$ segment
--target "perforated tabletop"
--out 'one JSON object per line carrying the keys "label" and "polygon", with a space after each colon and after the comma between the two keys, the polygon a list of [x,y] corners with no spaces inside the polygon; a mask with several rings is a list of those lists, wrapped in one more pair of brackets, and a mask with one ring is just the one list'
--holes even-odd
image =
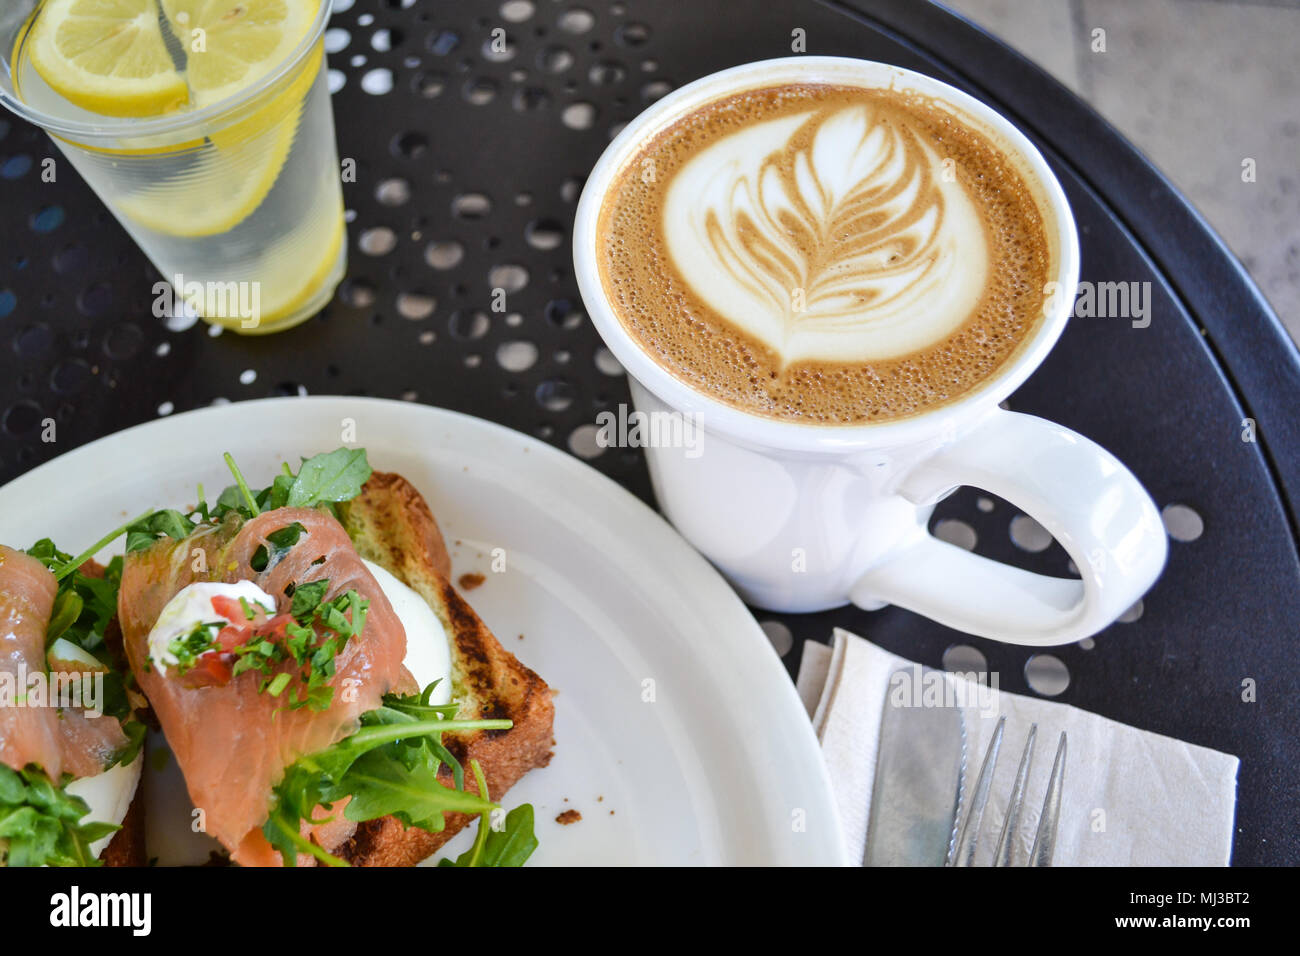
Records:
{"label": "perforated tabletop", "polygon": [[[0,117],[0,483],[84,442],[161,415],[228,401],[301,393],[373,395],[443,406],[497,421],[571,451],[648,501],[652,501],[642,453],[595,446],[595,414],[629,400],[626,380],[583,313],[570,265],[570,227],[583,178],[614,132],[657,96],[707,73],[746,61],[790,54],[793,31],[802,29],[807,52],[883,60],[937,76],[989,102],[1019,124],[1051,160],[1079,220],[1085,281],[1151,282],[1151,322],[1144,329],[1118,318],[1075,318],[1047,363],[1011,399],[1012,407],[1061,422],[1102,443],[1131,467],[1168,513],[1175,539],[1166,573],[1141,605],[1093,640],[1051,651],[1070,679],[1058,698],[1128,723],[1240,755],[1237,864],[1300,861],[1300,683],[1294,642],[1300,611],[1296,510],[1300,463],[1300,359],[1271,312],[1230,254],[1161,176],[1080,101],[1005,46],[938,8],[912,0],[768,3],[763,0],[438,2],[338,0],[328,42],[340,157],[356,160],[356,181],[343,185],[350,219],[349,271],[339,293],[317,318],[290,332],[259,339],[168,325],[151,314],[157,273],[71,169],[52,183],[40,182],[41,159],[58,155],[43,133],[7,115]],[[894,651],[937,666],[954,645],[979,652],[1009,691],[1033,693],[1025,674],[1029,651],[960,635],[899,608],[873,613],[850,608],[811,616],[758,615],[794,674],[806,640],[826,641],[837,624]],[[934,516],[938,532],[993,558],[1059,574],[1068,573],[1067,556],[1006,504],[967,488],[944,502]],[[1054,662],[1036,662],[1033,683],[1048,691]],[[57,443],[42,443],[40,421],[57,420]],[[491,310],[493,287],[506,289],[506,312]],[[1245,681],[1254,681],[1256,700],[1242,700]]]}

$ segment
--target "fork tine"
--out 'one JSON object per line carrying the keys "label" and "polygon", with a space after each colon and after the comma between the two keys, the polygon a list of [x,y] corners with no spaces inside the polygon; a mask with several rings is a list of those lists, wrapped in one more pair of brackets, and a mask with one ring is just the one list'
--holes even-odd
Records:
{"label": "fork tine", "polygon": [[989,794],[1003,736],[1006,719],[1004,715],[999,721],[988,746],[977,781],[970,809],[967,813],[953,857],[950,863],[955,866],[969,867],[973,864],[982,818]]}
{"label": "fork tine", "polygon": [[1035,867],[1051,867],[1055,847],[1063,785],[1064,769],[1067,747],[1067,734],[1062,730],[1045,799],[1028,865]]}
{"label": "fork tine", "polygon": [[994,860],[993,866],[1011,866],[1014,855],[1014,837],[1019,828],[1023,809],[1024,797],[1038,725],[1034,722],[1030,728],[1015,780]]}

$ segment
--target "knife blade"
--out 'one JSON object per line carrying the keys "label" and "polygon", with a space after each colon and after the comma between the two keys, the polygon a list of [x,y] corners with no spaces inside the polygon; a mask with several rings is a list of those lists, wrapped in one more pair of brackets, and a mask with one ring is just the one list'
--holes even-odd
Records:
{"label": "knife blade", "polygon": [[[935,704],[918,682],[950,679],[945,673],[917,667],[900,669],[891,675],[882,714],[876,771],[872,790],[864,866],[942,866],[949,860],[955,841],[965,777],[966,737],[961,707]],[[951,701],[950,694],[941,699]]]}

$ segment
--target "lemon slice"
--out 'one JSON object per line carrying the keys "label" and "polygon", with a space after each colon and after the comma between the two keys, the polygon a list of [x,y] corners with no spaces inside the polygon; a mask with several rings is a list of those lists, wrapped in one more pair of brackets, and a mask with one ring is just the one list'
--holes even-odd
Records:
{"label": "lemon slice", "polygon": [[29,38],[31,62],[42,79],[54,90],[78,107],[107,116],[145,117],[172,111],[188,102],[187,86],[166,48],[154,0],[47,0],[36,16]]}
{"label": "lemon slice", "polygon": [[185,238],[196,238],[228,232],[257,209],[275,184],[292,147],[296,128],[293,124],[281,124],[264,132],[266,143],[246,143],[238,150],[222,150],[209,146],[203,149],[194,163],[184,174],[160,185],[121,197],[116,204],[119,211],[135,224],[162,234]]}
{"label": "lemon slice", "polygon": [[202,107],[218,102],[252,85],[282,63],[310,30],[319,8],[319,0],[163,0],[162,5],[170,26],[185,52],[188,83],[196,105]]}

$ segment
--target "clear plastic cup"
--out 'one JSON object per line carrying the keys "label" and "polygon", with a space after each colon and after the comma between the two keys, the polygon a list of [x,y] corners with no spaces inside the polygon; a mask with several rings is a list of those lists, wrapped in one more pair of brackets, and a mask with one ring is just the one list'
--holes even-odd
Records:
{"label": "clear plastic cup", "polygon": [[250,335],[287,329],[314,315],[330,298],[346,270],[346,235],[340,176],[322,35],[331,10],[330,0],[322,0],[308,32],[286,58],[253,84],[210,106],[142,118],[106,117],[77,107],[47,86],[26,54],[26,42],[42,0],[5,0],[0,16],[0,101],[15,114],[43,128],[167,280],[155,286],[154,314],[180,324],[199,318]]}

